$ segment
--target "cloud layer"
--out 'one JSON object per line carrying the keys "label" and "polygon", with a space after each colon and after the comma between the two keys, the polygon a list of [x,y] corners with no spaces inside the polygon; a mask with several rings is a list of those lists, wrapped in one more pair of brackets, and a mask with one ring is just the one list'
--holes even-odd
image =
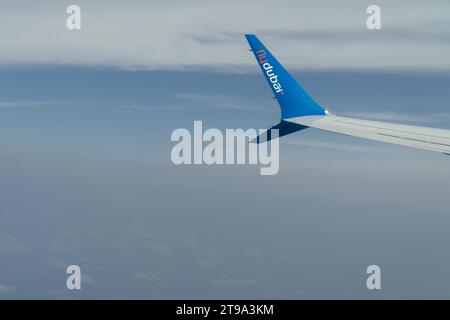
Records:
{"label": "cloud layer", "polygon": [[241,1],[233,0],[224,2],[212,1],[134,1],[132,5],[122,2],[78,0],[82,15],[82,31],[68,31],[65,26],[67,2],[45,1],[32,3],[21,1],[3,1],[0,7],[2,50],[0,54],[0,65],[46,64],[110,66],[129,69],[161,69],[216,68],[230,72],[254,70],[253,59],[249,53],[243,33],[257,33],[290,68],[311,69],[361,68],[378,69],[450,69],[450,41],[448,12],[450,8],[448,1],[435,1],[432,6],[422,1],[377,1],[382,13],[382,30],[369,31],[366,27],[366,8],[372,2],[355,0],[343,2],[323,1]]}

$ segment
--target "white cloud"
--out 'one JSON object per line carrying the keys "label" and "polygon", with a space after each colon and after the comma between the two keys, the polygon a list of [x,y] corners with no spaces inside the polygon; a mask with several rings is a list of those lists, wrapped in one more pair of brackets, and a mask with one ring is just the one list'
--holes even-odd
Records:
{"label": "white cloud", "polygon": [[215,109],[219,108],[245,111],[254,112],[252,111],[265,112],[273,112],[275,109],[265,109],[260,106],[252,106],[252,101],[243,101],[242,99],[238,99],[220,94],[207,94],[185,93],[177,93],[175,98],[177,98],[195,103],[195,106],[199,108],[210,108]]}
{"label": "white cloud", "polygon": [[213,283],[218,286],[226,286],[235,287],[248,286],[252,286],[256,283],[255,279],[251,278],[249,279],[240,280],[230,279],[218,280],[214,280]]}
{"label": "white cloud", "polygon": [[132,225],[124,229],[124,233],[132,240],[138,245],[143,247],[153,253],[157,253],[163,256],[170,256],[171,252],[169,246],[165,243],[161,241],[159,237],[141,226],[136,225]]}
{"label": "white cloud", "polygon": [[153,283],[153,285],[157,286],[161,286],[163,285],[162,278],[161,274],[154,272],[136,272],[136,273],[132,275],[132,279],[139,281],[147,281]]}
{"label": "white cloud", "polygon": [[65,26],[67,3],[46,0],[37,2],[7,1],[0,4],[2,50],[0,54],[0,64],[55,64],[100,65],[131,69],[176,69],[204,67],[212,67],[231,72],[246,70],[256,71],[253,59],[243,36],[244,33],[257,33],[290,68],[377,68],[450,69],[450,50],[448,13],[450,5],[446,0],[435,1],[432,6],[422,1],[377,1],[382,10],[382,30],[369,31],[366,27],[366,8],[372,2],[356,0],[341,2],[321,0],[317,1],[274,1],[266,0],[244,1],[232,0],[224,2],[203,0],[193,1],[134,1],[132,6],[124,2],[78,0],[82,13],[82,31],[68,31]]}
{"label": "white cloud", "polygon": [[6,108],[25,107],[36,107],[49,106],[53,106],[57,103],[53,102],[41,101],[24,101],[19,100],[15,101],[0,101],[0,108]]}
{"label": "white cloud", "polygon": [[9,255],[25,255],[30,254],[31,250],[20,238],[10,235],[2,233],[0,233],[0,254]]}
{"label": "white cloud", "polygon": [[0,294],[10,294],[15,292],[15,287],[3,285],[4,284],[0,284]]}
{"label": "white cloud", "polygon": [[82,283],[86,284],[90,284],[94,283],[94,279],[90,276],[82,274],[81,278],[82,282]]}
{"label": "white cloud", "polygon": [[136,272],[133,276],[134,279],[139,280],[159,280],[160,278],[161,277],[157,274],[153,274],[155,273],[148,274],[143,272]]}
{"label": "white cloud", "polygon": [[50,267],[58,269],[63,269],[65,270],[67,268],[68,264],[61,260],[54,257],[50,257],[46,262]]}

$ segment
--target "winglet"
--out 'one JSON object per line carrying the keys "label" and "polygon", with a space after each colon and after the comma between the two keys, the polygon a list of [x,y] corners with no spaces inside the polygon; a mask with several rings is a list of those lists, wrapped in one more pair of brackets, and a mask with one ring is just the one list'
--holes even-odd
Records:
{"label": "winglet", "polygon": [[273,93],[279,104],[281,111],[281,119],[287,119],[297,117],[312,115],[326,115],[325,110],[311,98],[295,79],[291,76],[271,53],[254,34],[246,34],[245,36],[266,79]]}

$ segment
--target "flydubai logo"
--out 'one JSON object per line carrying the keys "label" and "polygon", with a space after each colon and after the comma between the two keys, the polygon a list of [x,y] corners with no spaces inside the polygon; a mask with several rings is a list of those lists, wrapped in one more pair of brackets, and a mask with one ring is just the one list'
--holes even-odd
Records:
{"label": "flydubai logo", "polygon": [[265,71],[266,74],[275,92],[281,94],[283,96],[284,92],[281,85],[278,80],[278,77],[273,70],[273,66],[270,64],[266,58],[266,51],[261,49],[255,53],[259,63]]}
{"label": "flydubai logo", "polygon": [[202,121],[194,121],[194,127],[193,134],[187,129],[183,128],[179,128],[173,131],[171,137],[171,142],[179,142],[172,147],[171,156],[171,160],[176,165],[187,164],[228,165],[239,164],[260,165],[260,175],[274,175],[278,173],[279,169],[279,133],[278,129],[246,129],[226,129],[224,133],[218,129],[214,128],[210,128],[204,131]]}

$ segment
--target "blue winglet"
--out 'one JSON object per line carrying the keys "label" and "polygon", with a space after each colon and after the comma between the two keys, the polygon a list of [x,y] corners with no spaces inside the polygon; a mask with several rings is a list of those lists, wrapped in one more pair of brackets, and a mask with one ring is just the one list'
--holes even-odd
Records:
{"label": "blue winglet", "polygon": [[260,41],[255,35],[247,34],[246,38],[265,77],[273,93],[279,104],[281,111],[281,119],[285,119],[311,115],[326,115],[325,110],[312,99],[300,85],[284,68],[270,52]]}

